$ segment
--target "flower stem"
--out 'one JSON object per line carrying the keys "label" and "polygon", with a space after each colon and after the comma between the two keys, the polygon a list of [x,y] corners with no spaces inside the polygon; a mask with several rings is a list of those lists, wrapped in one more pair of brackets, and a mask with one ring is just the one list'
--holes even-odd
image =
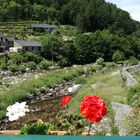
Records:
{"label": "flower stem", "polygon": [[90,123],[89,126],[88,135],[90,135],[90,132],[92,123]]}

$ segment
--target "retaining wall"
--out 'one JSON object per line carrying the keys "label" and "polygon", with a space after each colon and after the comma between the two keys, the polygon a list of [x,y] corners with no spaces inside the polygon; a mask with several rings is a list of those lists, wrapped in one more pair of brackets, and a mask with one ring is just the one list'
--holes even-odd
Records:
{"label": "retaining wall", "polygon": [[133,74],[136,72],[140,71],[140,64],[136,65],[123,68],[121,72],[121,74],[123,78],[126,82],[126,86],[128,87],[135,86],[138,82],[136,80],[132,75]]}

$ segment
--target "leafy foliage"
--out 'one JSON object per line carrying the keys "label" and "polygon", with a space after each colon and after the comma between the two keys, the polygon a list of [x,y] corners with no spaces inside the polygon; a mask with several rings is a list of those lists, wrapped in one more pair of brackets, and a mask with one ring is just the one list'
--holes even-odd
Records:
{"label": "leafy foliage", "polygon": [[123,52],[117,51],[113,54],[112,58],[114,62],[121,61],[125,60],[125,56]]}
{"label": "leafy foliage", "polygon": [[67,135],[78,135],[82,134],[82,133],[84,129],[84,122],[82,117],[77,115],[73,116],[75,115],[65,115],[67,116],[62,116],[58,118],[58,121],[56,125],[56,129],[61,131],[65,131],[63,130],[67,131]]}
{"label": "leafy foliage", "polygon": [[44,60],[39,63],[39,68],[42,69],[48,69],[48,67],[53,66],[56,64],[52,61]]}
{"label": "leafy foliage", "polygon": [[137,85],[137,86],[130,88],[128,94],[127,98],[128,104],[134,107],[140,107],[140,85]]}
{"label": "leafy foliage", "polygon": [[129,66],[136,65],[139,63],[138,59],[137,59],[134,57],[129,57],[131,58],[125,61],[124,60],[124,64]]}
{"label": "leafy foliage", "polygon": [[[58,37],[51,35],[48,39],[48,37],[42,41],[44,45],[43,50],[43,54],[46,59],[57,61],[60,65],[66,66],[72,64],[84,64],[91,63],[95,62],[98,58],[102,58],[105,61],[120,61],[130,59],[130,61],[135,62],[137,62],[135,60],[140,58],[139,54],[140,50],[139,45],[140,47],[140,40],[137,38],[133,36],[120,36],[112,33],[108,30],[104,30],[102,31],[97,31],[93,33],[87,34],[79,34],[75,36],[72,40],[65,42],[61,37],[61,35],[56,36]],[[136,59],[134,59],[135,56]]]}
{"label": "leafy foliage", "polygon": [[27,135],[31,134],[34,135],[32,134],[39,135],[44,135],[49,134],[50,130],[52,129],[52,125],[48,123],[46,123],[41,120],[40,120],[35,123],[31,125],[29,124],[27,125],[26,123],[23,128],[21,128],[20,134],[24,134]]}
{"label": "leafy foliage", "polygon": [[80,75],[77,79],[76,77],[75,84],[84,84],[88,81],[87,80],[85,77],[81,76]]}
{"label": "leafy foliage", "polygon": [[8,65],[8,69],[12,72],[16,72],[20,70],[19,69],[18,65],[14,64],[13,64],[9,66]]}
{"label": "leafy foliage", "polygon": [[27,63],[26,64],[27,68],[29,68],[31,70],[35,70],[36,68],[36,63],[31,61]]}

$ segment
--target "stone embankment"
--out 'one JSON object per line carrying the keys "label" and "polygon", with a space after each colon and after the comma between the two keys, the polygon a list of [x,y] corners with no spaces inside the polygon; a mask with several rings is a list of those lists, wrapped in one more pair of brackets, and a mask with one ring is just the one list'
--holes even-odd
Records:
{"label": "stone embankment", "polygon": [[[131,113],[132,109],[129,105],[120,104],[120,103],[111,102],[112,108],[115,112],[114,121],[119,131],[119,135],[122,136],[126,136],[127,134],[127,130],[125,126],[124,125],[124,121],[129,114]],[[121,72],[121,73],[123,80],[127,83],[125,83],[127,87],[131,87],[135,86],[138,82],[136,80],[133,76],[133,74],[139,71],[140,71],[140,64],[136,65],[123,68]]]}
{"label": "stone embankment", "polygon": [[129,105],[122,104],[120,103],[111,102],[112,108],[116,113],[115,112],[114,120],[115,124],[117,127],[119,132],[119,136],[126,136],[127,134],[127,130],[124,124],[124,122],[127,116],[131,113],[132,109]]}
{"label": "stone embankment", "polygon": [[135,86],[138,82],[136,80],[132,75],[133,74],[136,72],[140,71],[140,64],[136,65],[123,68],[121,72],[121,74],[123,78],[126,82],[126,86],[128,87]]}

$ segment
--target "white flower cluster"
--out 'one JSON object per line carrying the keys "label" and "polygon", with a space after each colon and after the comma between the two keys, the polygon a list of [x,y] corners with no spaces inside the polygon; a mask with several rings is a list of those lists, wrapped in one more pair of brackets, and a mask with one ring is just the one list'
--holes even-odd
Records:
{"label": "white flower cluster", "polygon": [[25,113],[28,112],[29,112],[28,105],[27,107],[26,102],[21,102],[23,103],[16,102],[15,104],[8,106],[7,110],[8,112],[7,111],[6,115],[9,119],[9,121],[13,121],[19,119],[21,117],[25,116]]}

